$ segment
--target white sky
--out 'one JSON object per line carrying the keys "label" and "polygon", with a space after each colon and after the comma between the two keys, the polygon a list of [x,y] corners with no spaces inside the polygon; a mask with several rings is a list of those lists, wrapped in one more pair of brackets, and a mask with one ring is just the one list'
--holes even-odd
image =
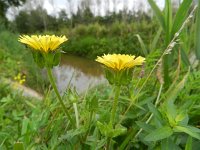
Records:
{"label": "white sky", "polygon": [[[67,2],[71,0],[68,0],[27,0],[27,3],[25,5],[18,8],[10,8],[7,13],[7,16],[9,20],[13,20],[16,14],[18,14],[19,10],[24,9],[29,10],[30,8],[33,9],[39,5],[40,5],[47,10],[48,14],[56,16],[60,10],[64,10],[68,13],[66,14],[70,14],[70,9],[74,12],[76,12],[78,7],[80,4],[80,0],[72,0],[70,1],[74,3],[71,3],[71,7],[70,4]],[[117,11],[122,10],[125,4],[128,10],[135,11],[137,11],[140,7],[138,6],[142,6],[142,9],[145,11],[151,8],[149,6],[147,0],[116,0],[117,7],[116,8]],[[105,15],[105,9],[109,7],[109,11],[113,11],[113,0],[104,0],[100,0],[101,4],[99,9],[96,4],[97,0],[91,0],[91,4],[92,3],[91,9],[94,14],[98,14],[99,11],[100,15]],[[155,1],[161,9],[162,8],[164,7],[164,1],[166,0],[155,0]]]}
{"label": "white sky", "polygon": [[[55,14],[53,13],[58,12],[62,9],[66,10],[66,12],[69,12],[68,8],[69,4],[68,4],[67,0],[50,0],[53,1],[54,7],[52,5],[49,0],[44,0],[44,7],[48,12],[50,14]],[[116,0],[117,7],[117,11],[121,10],[123,9],[123,5],[124,1],[125,1],[127,6],[129,10],[133,10],[137,11],[139,5],[143,5],[143,10],[147,10],[149,7],[147,0],[120,0]],[[104,11],[103,8],[106,5],[108,0],[100,0],[101,2],[101,6],[100,6],[102,9],[101,13],[103,16],[105,12],[102,11]],[[78,6],[80,0],[70,0],[73,1],[74,8],[71,8],[75,11],[77,10],[77,6]],[[164,6],[164,1],[166,0],[155,0],[155,1],[159,6],[159,7],[163,8]],[[113,9],[113,2],[114,1],[110,0],[110,6],[109,8],[111,12]],[[92,0],[92,2],[93,8],[92,10],[93,12],[96,6],[95,4],[96,0]]]}

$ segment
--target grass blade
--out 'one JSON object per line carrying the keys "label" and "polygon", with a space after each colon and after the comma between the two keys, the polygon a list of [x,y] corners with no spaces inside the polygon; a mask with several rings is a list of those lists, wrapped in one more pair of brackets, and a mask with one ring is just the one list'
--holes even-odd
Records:
{"label": "grass blade", "polygon": [[185,150],[192,150],[192,137],[190,135],[187,140],[186,147],[185,145]]}
{"label": "grass blade", "polygon": [[200,59],[200,0],[199,0],[197,13],[196,20],[196,53],[197,59]]}
{"label": "grass blade", "polygon": [[165,29],[165,22],[164,17],[161,11],[158,7],[154,1],[155,0],[148,0],[149,3],[154,12],[154,13],[157,18],[163,29],[164,31]]}
{"label": "grass blade", "polygon": [[175,16],[175,17],[172,29],[172,35],[171,33],[172,37],[180,28],[185,20],[185,19],[187,16],[188,12],[190,8],[191,3],[192,5],[192,0],[184,0],[180,6]]}
{"label": "grass blade", "polygon": [[162,32],[162,28],[160,27],[153,40],[151,46],[151,50],[150,48],[151,52],[155,50],[157,45],[160,38],[160,36]]}
{"label": "grass blade", "polygon": [[171,35],[172,21],[172,5],[171,7],[172,3],[171,5],[171,0],[165,0],[165,16],[164,14],[165,20],[165,26],[166,26],[165,30],[166,34],[166,42],[165,40],[166,44],[167,45],[168,45],[171,39]]}
{"label": "grass blade", "polygon": [[142,39],[139,34],[134,35],[137,37],[142,49],[144,55],[147,56],[148,52],[143,40]]}

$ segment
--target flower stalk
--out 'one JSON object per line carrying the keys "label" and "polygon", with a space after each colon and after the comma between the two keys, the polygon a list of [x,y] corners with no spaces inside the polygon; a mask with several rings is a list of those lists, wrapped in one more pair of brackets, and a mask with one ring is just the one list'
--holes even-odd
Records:
{"label": "flower stalk", "polygon": [[116,113],[117,111],[118,101],[120,93],[120,90],[121,86],[115,86],[115,95],[112,108],[110,120],[110,125],[111,123],[114,127]]}
{"label": "flower stalk", "polygon": [[73,105],[75,113],[76,123],[76,127],[79,128],[79,117],[78,112],[77,103],[73,103]]}
{"label": "flower stalk", "polygon": [[53,77],[51,68],[47,68],[47,71],[50,82],[53,88],[60,103],[63,109],[69,120],[74,128],[76,127],[74,121],[68,111],[60,95],[56,85]]}
{"label": "flower stalk", "polygon": [[[120,85],[116,85],[118,86],[115,86],[115,95],[113,103],[111,113],[110,120],[109,124],[110,123],[111,126],[112,124],[113,129],[115,124],[115,119],[118,105],[118,101],[120,93],[120,90],[121,86]],[[111,139],[112,138],[108,137],[107,142],[106,150],[109,150],[110,149]]]}

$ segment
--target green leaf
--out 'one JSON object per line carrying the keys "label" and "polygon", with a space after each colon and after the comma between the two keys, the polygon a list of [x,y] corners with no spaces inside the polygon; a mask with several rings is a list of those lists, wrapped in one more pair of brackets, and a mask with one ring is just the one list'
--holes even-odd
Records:
{"label": "green leaf", "polygon": [[200,129],[194,127],[188,126],[175,126],[174,129],[175,132],[183,132],[195,138],[200,140]]}
{"label": "green leaf", "polygon": [[143,40],[142,39],[139,34],[134,35],[137,37],[139,42],[142,49],[143,54],[146,56],[148,55],[148,51],[145,45]]}
{"label": "green leaf", "polygon": [[97,124],[98,129],[100,130],[101,134],[107,137],[114,138],[112,137],[116,137],[123,134],[127,131],[127,129],[119,124],[114,127],[116,128],[113,128],[111,124],[104,124],[98,121]]}
{"label": "green leaf", "polygon": [[154,1],[155,0],[148,0],[149,3],[154,12],[154,13],[162,27],[165,32],[165,22],[164,17],[161,11],[158,7]]}
{"label": "green leaf", "polygon": [[185,49],[182,47],[180,53],[181,51],[181,59],[182,59],[184,64],[188,66],[191,66],[188,56],[186,53]]}
{"label": "green leaf", "polygon": [[175,140],[171,140],[173,139],[169,137],[169,138],[161,140],[161,150],[183,150],[177,145],[176,144],[174,141]]}
{"label": "green leaf", "polygon": [[115,129],[113,131],[113,137],[116,137],[123,134],[127,132],[127,128],[126,128],[123,126],[119,124],[118,123],[115,127]]}
{"label": "green leaf", "polygon": [[181,90],[183,89],[187,80],[188,76],[190,72],[190,68],[187,73],[183,78],[177,85],[177,83],[172,85],[166,93],[166,101],[170,101],[174,102],[176,99]]}
{"label": "green leaf", "polygon": [[192,5],[192,0],[184,0],[181,4],[175,16],[174,22],[173,23],[172,32],[172,36],[179,30],[186,18],[189,10],[190,8],[191,3]]}
{"label": "green leaf", "polygon": [[170,125],[174,126],[175,125],[176,125],[175,119],[177,115],[177,112],[176,107],[174,103],[174,102],[182,89],[183,89],[187,80],[188,76],[190,72],[190,69],[188,72],[183,78],[177,85],[173,84],[172,85],[169,89],[165,94],[166,95],[165,102],[163,106],[166,114],[168,118]]}
{"label": "green leaf", "polygon": [[160,36],[162,32],[162,28],[160,27],[153,40],[151,46],[151,52],[154,51],[155,51],[156,47],[158,44],[158,42],[160,38]]}
{"label": "green leaf", "polygon": [[139,121],[137,121],[136,124],[145,131],[150,132],[152,132],[155,128],[152,126],[143,122]]}
{"label": "green leaf", "polygon": [[144,139],[146,141],[156,141],[164,139],[171,136],[173,134],[173,130],[168,126],[164,126],[162,127],[157,129],[149,133]]}
{"label": "green leaf", "polygon": [[61,53],[60,52],[56,52],[54,55],[53,64],[53,66],[55,66],[59,65],[61,58]]}
{"label": "green leaf", "polygon": [[24,146],[22,142],[16,142],[14,145],[14,150],[24,150]]}
{"label": "green leaf", "polygon": [[66,134],[61,136],[60,138],[61,142],[63,140],[71,141],[75,138],[78,138],[78,136],[86,132],[85,128],[79,128],[77,129],[73,130],[75,129],[67,131],[67,133]]}
{"label": "green leaf", "polygon": [[172,5],[171,7],[172,3],[171,5],[171,0],[165,0],[165,10],[164,8],[165,14],[164,13],[165,20],[165,24],[166,28],[165,29],[166,35],[166,39],[167,45],[169,43],[171,39],[171,35],[172,21]]}
{"label": "green leaf", "polygon": [[45,64],[45,61],[43,56],[40,52],[34,51],[32,51],[33,58],[36,64],[37,64],[39,68],[44,68]]}
{"label": "green leaf", "polygon": [[154,117],[155,117],[161,122],[159,123],[164,123],[164,120],[161,113],[159,111],[152,103],[149,103],[147,104],[150,111],[151,112],[153,113]]}
{"label": "green leaf", "polygon": [[29,123],[29,119],[28,118],[24,118],[22,124],[22,128],[21,135],[25,135],[27,132]]}
{"label": "green leaf", "polygon": [[199,0],[197,13],[196,18],[196,53],[197,59],[200,59],[200,0]]}
{"label": "green leaf", "polygon": [[181,90],[183,89],[187,80],[188,76],[190,72],[190,67],[187,73],[179,83],[173,83],[169,88],[167,92],[165,93],[166,97],[166,101],[170,101],[174,102],[176,99]]}
{"label": "green leaf", "polygon": [[185,145],[185,150],[192,150],[192,137],[190,135],[187,140],[186,147]]}
{"label": "green leaf", "polygon": [[96,111],[97,110],[99,105],[97,96],[95,95],[94,94],[90,100],[89,107],[90,112],[91,111]]}

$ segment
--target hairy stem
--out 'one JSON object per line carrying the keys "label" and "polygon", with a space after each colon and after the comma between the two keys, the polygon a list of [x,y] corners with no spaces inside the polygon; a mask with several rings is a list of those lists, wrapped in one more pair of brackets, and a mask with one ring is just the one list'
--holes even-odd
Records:
{"label": "hairy stem", "polygon": [[47,71],[50,82],[53,88],[60,103],[64,111],[71,123],[74,128],[75,128],[75,124],[73,120],[66,107],[64,103],[65,102],[63,102],[58,90],[53,77],[51,68],[47,68]]}
{"label": "hairy stem", "polygon": [[114,127],[115,118],[118,104],[118,101],[120,93],[120,86],[116,86],[115,89],[115,97],[113,103],[111,114],[110,121],[110,125],[111,123]]}

